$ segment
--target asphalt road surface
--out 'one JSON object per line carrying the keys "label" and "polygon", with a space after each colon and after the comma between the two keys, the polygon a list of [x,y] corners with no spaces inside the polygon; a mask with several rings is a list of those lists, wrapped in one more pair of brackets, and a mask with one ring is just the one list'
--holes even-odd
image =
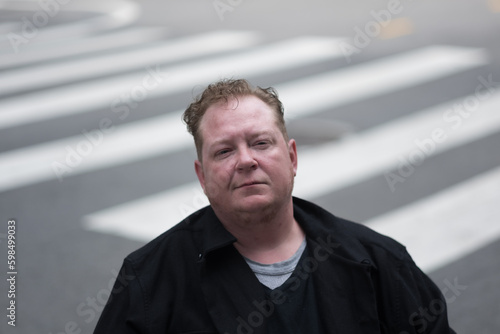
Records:
{"label": "asphalt road surface", "polygon": [[[418,265],[432,277],[447,299],[451,326],[459,333],[500,333],[500,61],[500,0],[430,2],[413,0],[356,2],[338,1],[234,1],[224,0],[67,2],[57,1],[0,1],[0,276],[1,333],[92,333],[124,257],[207,202],[195,180],[193,143],[180,119],[180,114],[205,84],[224,77],[246,77],[255,85],[276,87],[284,103],[289,132],[299,144],[299,168],[294,194],[318,203],[339,216],[363,223],[404,243]],[[432,322],[432,306],[423,306]]]}

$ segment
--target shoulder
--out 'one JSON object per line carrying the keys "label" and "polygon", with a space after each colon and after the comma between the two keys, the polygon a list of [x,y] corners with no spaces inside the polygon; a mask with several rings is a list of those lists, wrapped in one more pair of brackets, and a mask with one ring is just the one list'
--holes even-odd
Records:
{"label": "shoulder", "polygon": [[209,207],[205,207],[192,214],[177,224],[143,246],[130,254],[125,258],[125,262],[129,263],[137,270],[146,267],[154,267],[158,266],[160,262],[163,263],[177,259],[175,262],[180,262],[186,257],[192,258],[197,256],[199,248],[200,247],[197,241],[197,237],[201,232]]}
{"label": "shoulder", "polygon": [[307,234],[315,238],[326,236],[331,236],[340,246],[339,250],[344,256],[356,261],[368,258],[378,257],[378,262],[382,259],[389,258],[392,260],[406,260],[408,257],[405,247],[395,240],[387,236],[377,232],[365,225],[336,216],[316,204],[298,198],[294,198],[294,208],[297,218],[303,222],[302,224]]}
{"label": "shoulder", "polygon": [[[313,236],[312,242],[327,246],[332,246],[331,259],[335,261],[331,267],[335,273],[337,261],[340,258],[354,268],[360,265],[368,266],[375,291],[379,299],[378,306],[381,312],[381,319],[387,324],[391,324],[395,328],[400,328],[405,332],[415,332],[415,325],[408,321],[408,319],[418,320],[416,311],[424,305],[434,305],[438,302],[442,305],[446,305],[441,292],[434,282],[415,264],[405,247],[395,240],[379,233],[364,225],[340,218],[312,203],[294,198],[294,209],[297,215],[296,219],[300,220],[308,237]],[[445,333],[454,333],[449,329],[445,307],[440,314],[440,319],[433,322],[434,332]],[[321,238],[327,238],[325,243]]]}

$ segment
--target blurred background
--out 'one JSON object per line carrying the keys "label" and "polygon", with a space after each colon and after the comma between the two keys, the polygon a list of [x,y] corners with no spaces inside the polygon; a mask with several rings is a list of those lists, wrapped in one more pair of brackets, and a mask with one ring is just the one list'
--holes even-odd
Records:
{"label": "blurred background", "polygon": [[[299,144],[299,166],[295,194],[324,206],[336,215],[367,225],[404,243],[417,264],[434,280],[448,301],[450,324],[459,333],[500,333],[500,320],[500,18],[500,0],[274,1],[245,0],[115,1],[50,0],[44,1],[0,1],[0,307],[5,313],[0,324],[1,333],[92,333],[124,257],[208,202],[196,182],[193,164],[195,157],[192,141],[181,121],[181,113],[206,84],[224,77],[247,77],[254,85],[275,87],[283,100],[289,131]],[[11,300],[8,296],[8,220],[16,220],[16,327],[9,326],[6,309]],[[439,311],[429,305],[422,305],[431,315]]]}

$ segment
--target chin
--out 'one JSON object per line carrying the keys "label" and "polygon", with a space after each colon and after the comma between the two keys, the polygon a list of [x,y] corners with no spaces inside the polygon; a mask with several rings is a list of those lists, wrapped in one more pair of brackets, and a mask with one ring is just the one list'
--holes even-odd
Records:
{"label": "chin", "polygon": [[272,199],[268,196],[262,195],[252,195],[238,200],[234,203],[234,207],[238,207],[238,211],[245,211],[251,213],[256,213],[260,211],[266,211],[270,208],[272,208],[278,204]]}

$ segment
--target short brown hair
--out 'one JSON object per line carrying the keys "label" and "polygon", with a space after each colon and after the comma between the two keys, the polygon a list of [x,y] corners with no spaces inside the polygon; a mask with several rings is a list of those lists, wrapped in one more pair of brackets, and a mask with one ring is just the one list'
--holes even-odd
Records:
{"label": "short brown hair", "polygon": [[255,96],[260,99],[274,110],[276,116],[277,124],[285,139],[288,140],[288,137],[285,125],[283,105],[279,99],[277,93],[274,88],[270,87],[266,88],[254,87],[246,79],[225,79],[211,84],[199,95],[195,99],[184,112],[183,119],[187,126],[187,130],[193,135],[199,161],[202,157],[201,152],[203,143],[199,129],[202,118],[208,108],[214,104],[223,101],[227,103],[231,98],[236,98],[244,96]]}

